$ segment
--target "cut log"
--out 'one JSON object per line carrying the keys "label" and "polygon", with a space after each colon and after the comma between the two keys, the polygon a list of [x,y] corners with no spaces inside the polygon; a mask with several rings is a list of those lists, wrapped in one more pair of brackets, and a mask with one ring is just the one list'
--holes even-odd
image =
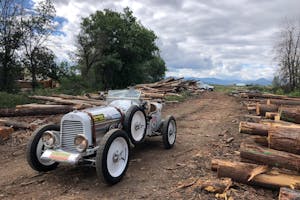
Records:
{"label": "cut log", "polygon": [[269,147],[269,145],[267,137],[261,136],[249,136],[251,137],[246,137],[248,138],[244,139],[244,142],[249,143],[253,143],[258,144],[265,147]]}
{"label": "cut log", "polygon": [[276,115],[277,116],[280,114],[277,112],[266,112],[265,114],[265,118],[274,120]]}
{"label": "cut log", "polygon": [[103,101],[96,101],[98,100],[91,101],[77,100],[65,99],[58,97],[40,96],[34,95],[36,96],[30,96],[30,98],[40,100],[54,102],[59,104],[68,105],[84,105],[92,107],[93,105],[98,106],[104,105],[106,103]]}
{"label": "cut log", "polygon": [[254,111],[256,111],[256,104],[255,106],[251,105],[249,105],[248,104],[247,109],[249,112]]}
{"label": "cut log", "polygon": [[156,93],[143,93],[142,95],[143,97],[158,98],[162,98],[166,96],[164,94]]}
{"label": "cut log", "polygon": [[273,127],[291,127],[300,128],[300,124],[291,123],[291,122],[282,121],[280,120],[281,121],[267,120],[261,120],[259,123],[272,126]]}
{"label": "cut log", "polygon": [[264,104],[257,103],[256,108],[256,114],[261,116],[265,116],[266,112],[278,112],[278,108],[280,108],[276,105],[272,105]]}
{"label": "cut log", "polygon": [[300,124],[300,109],[288,108],[280,108],[279,112],[280,114],[280,119],[286,121],[295,123]]}
{"label": "cut log", "polygon": [[281,187],[280,190],[279,196],[278,200],[300,200],[300,191],[298,190],[294,190],[289,188],[283,187]]}
{"label": "cut log", "polygon": [[[222,161],[218,162],[217,173],[218,177],[226,177],[230,178],[234,181],[247,184],[260,186],[275,189],[280,189],[278,188],[283,187],[300,188],[300,176],[284,174],[274,170],[265,171],[267,170],[267,167],[254,164],[237,162],[226,161]],[[252,174],[255,174],[251,180],[249,180]],[[257,175],[256,172],[260,172]]]}
{"label": "cut log", "polygon": [[53,106],[49,108],[47,107],[33,108],[12,109],[0,109],[0,117],[6,117],[25,116],[44,115],[62,114],[67,113],[71,111],[75,110],[73,106],[63,105],[56,105],[56,107],[53,107]]}
{"label": "cut log", "polygon": [[0,126],[0,140],[3,141],[7,140],[9,138],[10,134],[11,134],[15,131],[14,130],[12,127]]}
{"label": "cut log", "polygon": [[270,149],[256,145],[257,144],[246,143],[242,143],[240,147],[240,157],[244,159],[255,161],[257,163],[272,166],[298,171],[300,171],[300,155],[298,155],[286,152]]}
{"label": "cut log", "polygon": [[239,127],[239,133],[243,133],[247,134],[256,135],[266,136],[268,135],[268,131],[270,127],[270,126],[264,124],[248,122],[240,122]]}
{"label": "cut log", "polygon": [[285,100],[273,99],[269,99],[270,104],[272,104],[280,106],[292,105],[295,106],[300,106],[300,100]]}
{"label": "cut log", "polygon": [[295,128],[277,127],[271,127],[268,133],[268,137],[269,147],[273,149],[284,151],[297,154],[300,154],[300,128]]}
{"label": "cut log", "polygon": [[77,96],[62,94],[54,94],[51,96],[56,97],[62,98],[64,99],[79,100],[90,101],[94,101],[94,100],[85,96]]}
{"label": "cut log", "polygon": [[4,124],[2,125],[13,127],[15,129],[28,129],[32,128],[29,126],[31,125],[23,122],[17,122],[9,120],[0,119],[0,124]]}

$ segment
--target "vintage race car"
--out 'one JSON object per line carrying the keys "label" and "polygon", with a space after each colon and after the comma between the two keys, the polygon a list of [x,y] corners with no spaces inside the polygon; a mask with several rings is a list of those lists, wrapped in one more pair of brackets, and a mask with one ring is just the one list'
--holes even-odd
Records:
{"label": "vintage race car", "polygon": [[168,149],[172,148],[175,142],[177,130],[176,122],[173,116],[169,116],[164,120],[162,120],[161,113],[162,105],[161,103],[145,101],[140,98],[142,92],[132,89],[126,90],[112,90],[108,92],[107,101],[107,106],[95,107],[79,111],[76,110],[67,114],[62,117],[60,125],[49,124],[42,127],[35,131],[28,143],[27,150],[27,161],[32,168],[37,171],[49,171],[55,169],[59,163],[67,163],[75,165],[86,165],[95,167],[99,178],[110,184],[114,184],[120,181],[124,175],[128,167],[130,152],[130,147],[137,145],[143,142],[146,136],[157,136],[161,135],[164,147]]}

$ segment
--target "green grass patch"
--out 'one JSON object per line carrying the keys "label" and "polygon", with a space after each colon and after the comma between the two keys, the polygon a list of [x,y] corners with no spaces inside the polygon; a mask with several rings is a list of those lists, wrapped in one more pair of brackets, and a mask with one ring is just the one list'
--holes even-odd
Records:
{"label": "green grass patch", "polygon": [[17,105],[32,103],[33,103],[37,101],[29,98],[28,97],[28,96],[24,94],[12,94],[4,92],[0,92],[0,108],[12,108],[16,106]]}
{"label": "green grass patch", "polygon": [[192,96],[191,92],[187,91],[183,91],[185,92],[181,92],[180,95],[181,96],[172,96],[174,95],[170,96],[166,96],[165,99],[167,101],[177,101],[182,102],[186,100],[188,98]]}

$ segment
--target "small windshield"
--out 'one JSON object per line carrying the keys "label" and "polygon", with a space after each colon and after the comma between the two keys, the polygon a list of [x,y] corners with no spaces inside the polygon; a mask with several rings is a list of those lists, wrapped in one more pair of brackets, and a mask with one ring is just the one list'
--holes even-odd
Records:
{"label": "small windshield", "polygon": [[123,99],[136,100],[140,98],[141,94],[141,92],[137,90],[133,89],[125,89],[123,90],[110,90],[109,89],[107,98],[108,100],[117,99]]}

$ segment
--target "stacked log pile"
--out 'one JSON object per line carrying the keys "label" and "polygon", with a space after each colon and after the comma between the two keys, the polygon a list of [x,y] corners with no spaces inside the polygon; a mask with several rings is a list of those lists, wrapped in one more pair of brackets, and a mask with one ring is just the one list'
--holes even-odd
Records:
{"label": "stacked log pile", "polygon": [[141,84],[134,86],[134,88],[142,91],[142,95],[147,98],[156,99],[158,98],[163,99],[167,96],[181,96],[180,93],[186,91],[190,92],[192,94],[198,94],[202,92],[198,86],[197,85],[197,81],[193,80],[185,80],[182,78],[175,79],[177,78],[169,77],[171,78],[164,79],[164,80],[153,83],[145,84]]}
{"label": "stacked log pile", "polygon": [[239,125],[239,133],[251,135],[244,140],[241,144],[239,154],[241,162],[235,162],[224,160],[213,159],[211,163],[212,170],[217,171],[218,178],[225,177],[230,178],[234,181],[252,185],[275,189],[280,189],[279,199],[296,199],[300,197],[300,192],[294,189],[300,189],[300,158],[300,99],[287,97],[288,96],[257,93],[240,93],[239,95],[243,100],[244,104],[250,113],[244,118],[249,121],[242,121]]}

